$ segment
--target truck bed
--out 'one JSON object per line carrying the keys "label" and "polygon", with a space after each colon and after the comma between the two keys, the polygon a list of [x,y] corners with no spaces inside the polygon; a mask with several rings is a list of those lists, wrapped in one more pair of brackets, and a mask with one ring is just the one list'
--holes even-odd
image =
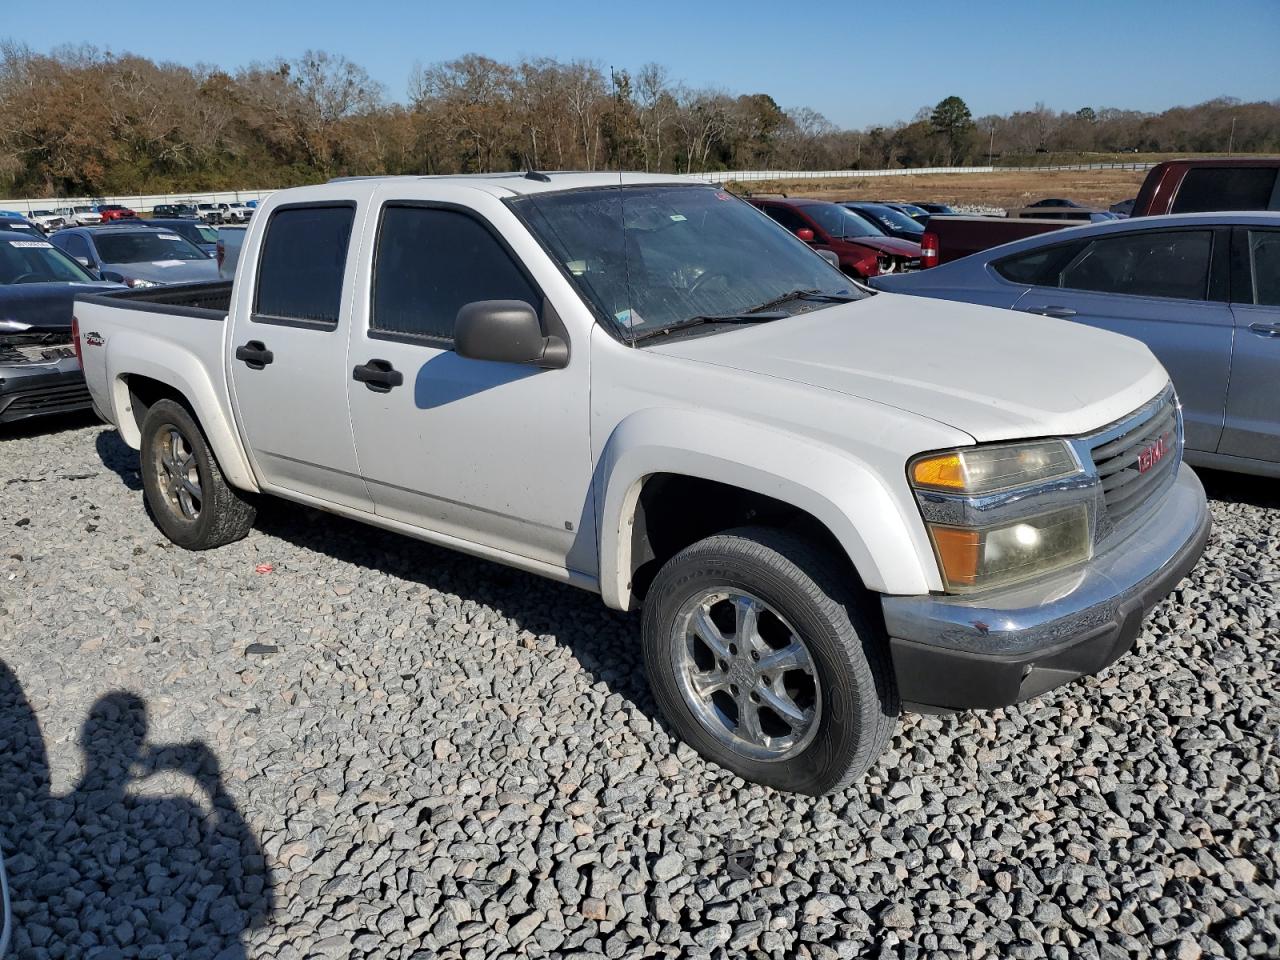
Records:
{"label": "truck bed", "polygon": [[179,284],[124,290],[98,294],[78,294],[76,302],[95,303],[121,308],[141,310],[151,314],[164,314],[221,320],[225,318],[229,310],[233,283],[229,279],[210,282]]}

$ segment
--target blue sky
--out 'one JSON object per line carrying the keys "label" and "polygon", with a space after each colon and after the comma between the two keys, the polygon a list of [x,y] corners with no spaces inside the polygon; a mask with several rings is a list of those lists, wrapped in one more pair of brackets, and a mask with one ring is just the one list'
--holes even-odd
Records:
{"label": "blue sky", "polygon": [[805,4],[756,0],[624,3],[408,2],[404,0],[199,0],[192,2],[61,0],[55,4],[1,0],[0,35],[44,51],[62,43],[93,43],[101,48],[187,63],[208,62],[229,69],[314,48],[342,54],[364,66],[394,99],[403,99],[411,67],[474,52],[505,60],[527,55],[595,59],[606,67],[634,68],[650,60],[665,64],[674,78],[693,86],[715,86],[733,93],[768,92],[784,107],[811,106],[841,126],[856,128],[903,119],[953,93],[964,97],[975,115],[1006,112],[1042,101],[1054,109],[1117,106],[1153,111],[1227,94],[1248,100],[1280,98],[1280,0],[1220,0],[1213,2],[1118,0],[1022,0],[1015,2],[908,0],[896,3],[821,0]]}

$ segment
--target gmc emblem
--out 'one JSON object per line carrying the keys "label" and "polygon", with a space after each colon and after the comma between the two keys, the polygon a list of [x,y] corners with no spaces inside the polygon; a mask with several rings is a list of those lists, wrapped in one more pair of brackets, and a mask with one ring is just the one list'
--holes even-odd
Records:
{"label": "gmc emblem", "polygon": [[1139,472],[1144,473],[1148,471],[1162,460],[1171,448],[1169,432],[1165,432],[1152,443],[1138,452],[1137,459]]}

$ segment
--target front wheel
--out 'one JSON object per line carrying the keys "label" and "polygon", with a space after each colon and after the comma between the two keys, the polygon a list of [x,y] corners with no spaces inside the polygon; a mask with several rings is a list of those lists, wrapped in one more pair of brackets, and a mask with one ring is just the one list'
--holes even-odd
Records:
{"label": "front wheel", "polygon": [[152,405],[145,416],[141,431],[141,470],[145,496],[156,524],[172,542],[189,550],[204,550],[224,545],[243,538],[251,528],[255,515],[253,504],[227,483],[200,427],[187,408],[174,400],[162,399]]}
{"label": "front wheel", "polygon": [[768,528],[743,528],[701,540],[667,562],[654,580],[644,607],[643,639],[646,668],[662,712],[683,739],[705,757],[748,780],[789,791],[818,795],[840,790],[868,769],[892,736],[898,710],[897,694],[882,634],[861,611],[855,592],[829,557],[798,536]]}

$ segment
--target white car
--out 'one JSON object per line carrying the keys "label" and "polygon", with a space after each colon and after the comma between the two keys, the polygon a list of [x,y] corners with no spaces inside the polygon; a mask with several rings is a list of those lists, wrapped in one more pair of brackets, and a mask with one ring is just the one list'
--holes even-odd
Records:
{"label": "white car", "polygon": [[53,212],[64,220],[64,226],[79,226],[94,225],[102,222],[102,216],[94,206],[84,205],[57,207]]}
{"label": "white car", "polygon": [[28,215],[28,219],[33,220],[46,234],[67,225],[65,216],[52,209],[32,210]]}
{"label": "white car", "polygon": [[227,210],[225,216],[226,222],[245,223],[252,217],[253,209],[249,207],[244,203],[238,202],[227,204]]}
{"label": "white car", "polygon": [[747,779],[806,794],[838,790],[867,768],[889,740],[900,708],[937,711],[1005,706],[1105,667],[1131,647],[1146,611],[1173,588],[1201,554],[1210,525],[1202,487],[1181,459],[1181,417],[1166,372],[1142,343],[1103,331],[1002,310],[867,291],[747,203],[706,184],[646,174],[525,174],[349,180],[273,193],[249,225],[234,282],[185,291],[77,297],[78,339],[94,405],[140,453],[144,493],[160,530],[185,549],[215,548],[247,534],[258,494],[277,495],[591,590],[618,611],[643,607],[641,639],[649,682],[669,726],[704,755]]}

